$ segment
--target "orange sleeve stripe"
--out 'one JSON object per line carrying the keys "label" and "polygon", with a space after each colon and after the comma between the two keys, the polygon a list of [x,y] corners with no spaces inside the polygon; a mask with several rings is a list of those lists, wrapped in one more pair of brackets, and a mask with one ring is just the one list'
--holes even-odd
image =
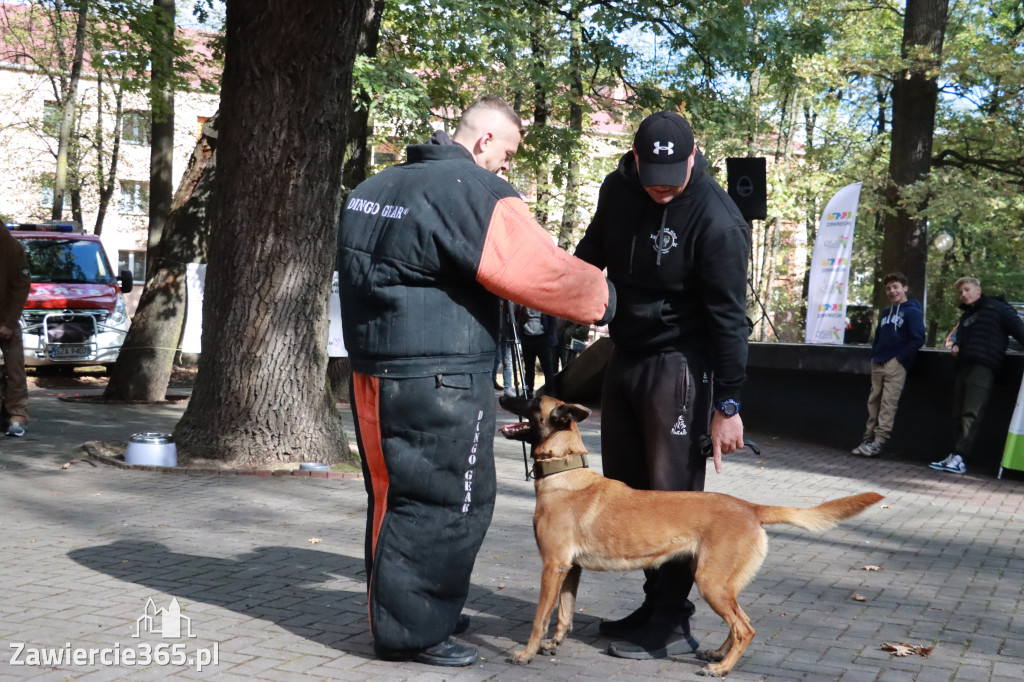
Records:
{"label": "orange sleeve stripe", "polygon": [[371,479],[374,511],[372,527],[371,552],[375,558],[377,542],[384,515],[387,509],[387,495],[389,484],[389,477],[383,454],[381,431],[379,419],[379,378],[368,376],[353,372],[352,379],[361,439]]}
{"label": "orange sleeve stripe", "polygon": [[603,318],[608,302],[608,287],[604,276],[597,268],[556,247],[550,234],[535,221],[525,203],[519,198],[512,197],[498,201],[492,214],[477,272],[477,281],[494,294],[559,317],[583,324],[593,324]]}

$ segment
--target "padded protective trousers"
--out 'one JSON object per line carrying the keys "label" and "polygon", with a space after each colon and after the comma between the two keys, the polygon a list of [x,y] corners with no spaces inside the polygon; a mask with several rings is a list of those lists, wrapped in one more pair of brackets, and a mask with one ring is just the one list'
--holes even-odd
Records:
{"label": "padded protective trousers", "polygon": [[[641,490],[702,491],[705,483],[706,459],[699,451],[697,439],[708,432],[711,403],[711,386],[699,359],[687,357],[680,351],[633,355],[616,348],[608,365],[602,390],[601,421],[602,462],[604,475]],[[658,569],[646,571],[645,593],[659,606],[684,614],[687,620],[695,608],[687,598],[694,581],[691,564],[687,558],[668,562]]]}
{"label": "padded protective trousers", "polygon": [[488,372],[419,378],[389,379],[353,374],[352,391],[357,437],[368,495],[366,557],[370,624],[377,654],[382,657],[400,657],[441,642],[450,635],[465,602],[475,559],[491,520],[496,489],[493,453],[495,414],[492,378]]}

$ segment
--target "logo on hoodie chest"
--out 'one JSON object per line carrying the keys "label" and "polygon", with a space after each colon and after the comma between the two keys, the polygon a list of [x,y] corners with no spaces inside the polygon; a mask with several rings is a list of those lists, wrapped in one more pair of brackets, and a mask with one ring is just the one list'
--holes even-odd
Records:
{"label": "logo on hoodie chest", "polygon": [[664,228],[651,235],[654,251],[666,254],[673,248],[677,246],[677,234],[671,228]]}

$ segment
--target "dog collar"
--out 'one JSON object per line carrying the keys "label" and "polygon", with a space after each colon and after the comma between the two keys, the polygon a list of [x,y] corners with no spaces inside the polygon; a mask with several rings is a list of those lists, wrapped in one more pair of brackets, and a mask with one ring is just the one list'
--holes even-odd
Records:
{"label": "dog collar", "polygon": [[587,460],[586,454],[578,454],[556,459],[536,461],[534,463],[534,477],[538,479],[555,474],[574,469],[583,468],[589,468]]}

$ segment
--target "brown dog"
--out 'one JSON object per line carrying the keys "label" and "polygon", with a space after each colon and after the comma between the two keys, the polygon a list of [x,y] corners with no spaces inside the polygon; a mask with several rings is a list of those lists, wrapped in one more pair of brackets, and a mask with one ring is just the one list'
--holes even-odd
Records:
{"label": "brown dog", "polygon": [[[710,676],[726,676],[756,634],[737,602],[738,594],[756,574],[766,554],[767,538],[761,525],[786,523],[812,530],[826,530],[884,498],[873,492],[834,500],[810,509],[756,505],[725,494],[702,492],[637,491],[586,468],[586,451],[576,423],[588,417],[591,410],[549,397],[533,399],[501,397],[502,408],[529,420],[500,429],[506,438],[529,442],[534,463],[536,502],[534,529],[543,564],[540,596],[527,648],[512,655],[510,663],[528,664],[538,652],[554,655],[570,629],[581,569],[622,571],[655,567],[674,557],[692,556],[696,582],[702,597],[729,627],[729,634],[721,648],[698,652],[698,657],[711,663],[698,672]],[[556,601],[558,605],[558,622],[553,638],[542,643]]]}

